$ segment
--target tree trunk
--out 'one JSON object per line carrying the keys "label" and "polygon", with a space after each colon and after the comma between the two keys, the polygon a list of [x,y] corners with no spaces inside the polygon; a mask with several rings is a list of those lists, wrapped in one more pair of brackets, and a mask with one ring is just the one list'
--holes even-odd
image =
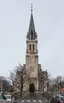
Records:
{"label": "tree trunk", "polygon": [[20,96],[21,98],[22,94],[23,84],[23,75],[21,75],[21,85]]}

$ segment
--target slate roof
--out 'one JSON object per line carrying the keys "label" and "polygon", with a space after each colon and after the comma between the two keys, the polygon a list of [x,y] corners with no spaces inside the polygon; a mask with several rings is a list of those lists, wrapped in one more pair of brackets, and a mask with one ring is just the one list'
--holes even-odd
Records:
{"label": "slate roof", "polygon": [[35,30],[35,27],[33,17],[33,13],[31,12],[30,22],[29,27],[27,38],[27,39],[31,40],[35,40],[37,37]]}

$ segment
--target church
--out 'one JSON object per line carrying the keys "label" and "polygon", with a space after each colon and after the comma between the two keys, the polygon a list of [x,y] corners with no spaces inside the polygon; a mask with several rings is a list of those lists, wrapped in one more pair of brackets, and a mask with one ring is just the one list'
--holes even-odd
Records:
{"label": "church", "polygon": [[47,74],[48,76],[47,71],[42,71],[41,66],[41,64],[39,64],[38,47],[38,41],[37,34],[35,30],[35,28],[33,16],[33,11],[31,7],[31,13],[29,27],[26,39],[26,46],[27,44],[26,49],[26,61],[25,68],[27,73],[28,71],[29,79],[26,84],[24,88],[23,89],[24,91],[28,90],[26,91],[33,92],[42,91],[43,89],[44,88],[45,88],[44,91],[46,90],[47,92],[47,86],[46,88],[47,84],[46,86],[47,82]]}
{"label": "church", "polygon": [[[26,60],[26,63],[24,65],[24,71],[26,72],[23,76],[24,82],[23,91],[26,91],[31,93],[35,93],[40,91],[41,92],[46,92],[47,90],[47,85],[48,75],[47,71],[43,71],[41,67],[41,64],[39,64],[38,47],[38,38],[35,28],[33,16],[33,10],[31,7],[31,13],[29,27],[28,32],[26,36],[26,58],[25,56]],[[20,85],[20,83],[16,84],[18,83],[15,84]]]}

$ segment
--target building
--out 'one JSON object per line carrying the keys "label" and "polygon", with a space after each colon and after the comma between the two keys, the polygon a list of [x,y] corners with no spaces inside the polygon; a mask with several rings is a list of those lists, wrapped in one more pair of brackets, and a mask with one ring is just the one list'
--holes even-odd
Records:
{"label": "building", "polygon": [[[33,16],[33,11],[31,8],[31,14],[29,27],[28,32],[26,38],[26,46],[27,44],[26,49],[26,64],[24,64],[24,68],[26,69],[24,69],[27,75],[28,76],[24,75],[23,78],[26,79],[24,83],[25,86],[23,86],[23,91],[27,91],[33,93],[39,91],[47,91],[47,79],[48,75],[47,71],[42,71],[41,66],[41,64],[39,64],[38,47],[38,39],[37,34],[35,30],[35,28]],[[17,83],[17,78],[16,81]],[[16,82],[15,84],[17,84]],[[19,86],[19,83],[18,84]]]}
{"label": "building", "polygon": [[[24,91],[29,90],[29,92],[34,92],[38,91],[43,90],[43,84],[46,84],[47,83],[47,71],[42,71],[41,68],[41,64],[39,64],[38,47],[37,49],[38,45],[38,41],[37,34],[35,30],[34,20],[33,17],[33,12],[31,8],[31,14],[29,27],[26,39],[26,46],[27,44],[26,51],[26,61],[25,68],[27,72],[29,75],[29,79],[26,84],[26,85],[23,89]],[[44,83],[44,80],[45,80],[46,83]],[[43,80],[44,77],[46,79]]]}

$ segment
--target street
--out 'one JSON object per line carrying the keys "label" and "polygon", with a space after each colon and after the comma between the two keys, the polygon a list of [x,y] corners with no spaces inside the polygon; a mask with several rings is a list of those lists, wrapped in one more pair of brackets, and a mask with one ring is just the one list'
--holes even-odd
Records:
{"label": "street", "polygon": [[44,99],[23,99],[19,101],[16,102],[19,103],[46,103],[46,100]]}
{"label": "street", "polygon": [[16,101],[18,103],[46,103],[46,98],[44,98],[41,94],[37,93],[31,94],[33,93],[29,94],[25,95],[27,96],[23,96],[25,97]]}
{"label": "street", "polygon": [[[46,103],[46,99],[22,99],[21,100],[17,100],[13,103]],[[1,103],[6,103],[8,102],[3,100],[1,101],[0,102]]]}

